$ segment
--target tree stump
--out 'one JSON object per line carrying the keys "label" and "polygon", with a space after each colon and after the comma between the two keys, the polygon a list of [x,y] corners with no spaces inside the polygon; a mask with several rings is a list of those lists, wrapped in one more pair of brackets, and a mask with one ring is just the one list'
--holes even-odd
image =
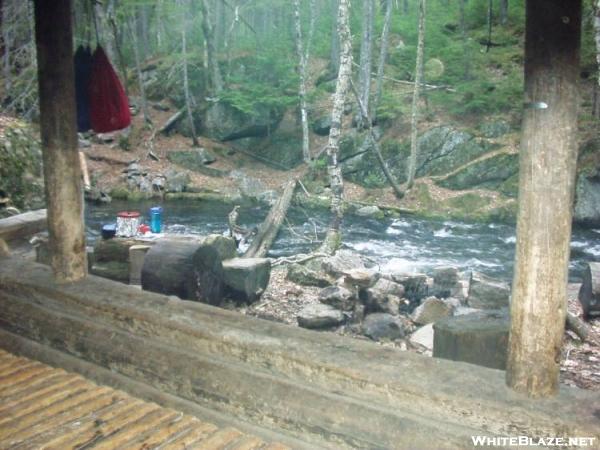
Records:
{"label": "tree stump", "polygon": [[583,276],[583,280],[578,297],[582,306],[584,319],[588,319],[594,316],[600,316],[600,263],[596,262],[590,262],[587,266]]}
{"label": "tree stump", "polygon": [[160,241],[149,250],[144,259],[141,277],[142,289],[168,295],[176,295],[182,299],[198,301],[218,306],[222,301],[223,285],[223,268],[218,249],[203,240],[164,239]]}

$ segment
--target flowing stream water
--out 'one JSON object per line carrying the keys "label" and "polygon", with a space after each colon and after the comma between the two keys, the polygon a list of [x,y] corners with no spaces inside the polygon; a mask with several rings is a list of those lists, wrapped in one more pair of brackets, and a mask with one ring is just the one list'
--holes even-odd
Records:
{"label": "flowing stream water", "polygon": [[[429,272],[437,266],[452,265],[463,271],[474,270],[510,281],[514,263],[515,237],[515,226],[504,224],[487,224],[423,219],[407,216],[402,218],[377,220],[352,216],[345,219],[343,226],[343,238],[344,246],[364,255],[380,266],[382,270],[391,269],[409,272]],[[232,206],[209,202],[190,202],[176,201],[163,204],[163,223],[165,232],[197,234],[224,233],[227,229],[227,219]],[[273,257],[286,256],[309,252],[315,248],[325,232],[328,216],[325,212],[310,212],[294,207],[289,213],[280,233],[269,254]],[[571,244],[570,281],[579,281],[586,262],[600,260],[600,229],[574,228]],[[115,201],[107,205],[87,205],[85,216],[89,243],[99,238],[102,224],[115,222],[117,212],[125,210],[136,210],[143,213],[147,224],[149,207],[157,205],[149,202],[131,203]],[[267,207],[240,207],[239,224],[250,229],[260,224],[268,212]]]}

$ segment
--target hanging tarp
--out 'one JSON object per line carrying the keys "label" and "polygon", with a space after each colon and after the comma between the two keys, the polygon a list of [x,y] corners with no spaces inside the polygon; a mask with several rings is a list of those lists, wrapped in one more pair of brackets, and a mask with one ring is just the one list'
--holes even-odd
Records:
{"label": "hanging tarp", "polygon": [[77,119],[78,131],[85,132],[91,128],[89,106],[89,85],[92,62],[92,55],[90,47],[79,46],[74,56],[75,84],[76,91]]}
{"label": "hanging tarp", "polygon": [[98,133],[104,133],[119,130],[125,128],[131,124],[131,118],[128,100],[122,85],[105,52],[99,45],[94,52],[92,59],[92,66],[89,85],[90,117],[92,129]]}

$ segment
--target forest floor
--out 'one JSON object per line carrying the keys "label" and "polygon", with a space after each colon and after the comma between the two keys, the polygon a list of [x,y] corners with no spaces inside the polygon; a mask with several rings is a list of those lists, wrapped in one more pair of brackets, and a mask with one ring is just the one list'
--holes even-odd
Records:
{"label": "forest floor", "polygon": [[[170,151],[192,148],[191,140],[180,135],[164,136],[157,134],[150,145],[151,130],[142,126],[141,115],[134,118],[134,130],[129,138],[131,150],[125,151],[118,146],[118,135],[113,142],[105,143],[92,142],[85,152],[88,156],[88,167],[99,188],[107,191],[122,183],[122,172],[128,163],[137,162],[143,170],[155,173],[162,173],[171,168],[183,170],[166,159]],[[297,285],[285,278],[286,268],[276,268],[272,272],[269,286],[259,302],[241,309],[242,313],[297,326],[296,316],[306,304],[318,303],[318,288]],[[572,332],[566,332],[561,359],[561,380],[564,384],[590,390],[600,390],[600,317],[588,323],[590,331],[588,342],[583,343]],[[268,189],[279,190],[290,177],[299,177],[306,169],[303,165],[288,171],[279,170],[266,165],[221,143],[199,136],[200,146],[212,150],[218,157],[211,167],[227,171],[240,170],[247,176],[257,179]],[[420,196],[410,192],[401,202],[396,198],[390,188],[368,189],[346,181],[344,188],[345,197],[348,201],[368,203],[414,210],[420,210]],[[237,181],[231,177],[213,177],[189,171],[193,186],[227,196],[237,193]],[[427,185],[433,201],[442,201],[464,193],[437,187],[430,179],[420,179],[419,183]],[[569,311],[581,318],[581,308],[577,299],[577,291],[572,287],[569,294]],[[413,346],[408,339],[386,344],[405,350],[428,354],[432,353]],[[173,111],[153,111],[153,121],[159,125],[164,123]],[[353,332],[350,327],[341,327],[337,332],[359,338],[368,339]],[[468,191],[495,199],[497,194],[491,191],[476,190]],[[312,143],[313,148],[322,147],[327,141],[323,138]],[[156,161],[147,155],[151,149],[160,159]]]}

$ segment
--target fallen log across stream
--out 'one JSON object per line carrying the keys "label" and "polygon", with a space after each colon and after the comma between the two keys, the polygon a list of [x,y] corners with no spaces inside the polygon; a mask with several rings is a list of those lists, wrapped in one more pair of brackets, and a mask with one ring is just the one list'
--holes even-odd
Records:
{"label": "fallen log across stream", "polygon": [[260,226],[256,235],[247,251],[243,254],[244,258],[262,258],[266,256],[275,239],[284,220],[292,200],[293,194],[297,184],[297,180],[295,179],[286,184],[281,196],[271,209],[264,221]]}

